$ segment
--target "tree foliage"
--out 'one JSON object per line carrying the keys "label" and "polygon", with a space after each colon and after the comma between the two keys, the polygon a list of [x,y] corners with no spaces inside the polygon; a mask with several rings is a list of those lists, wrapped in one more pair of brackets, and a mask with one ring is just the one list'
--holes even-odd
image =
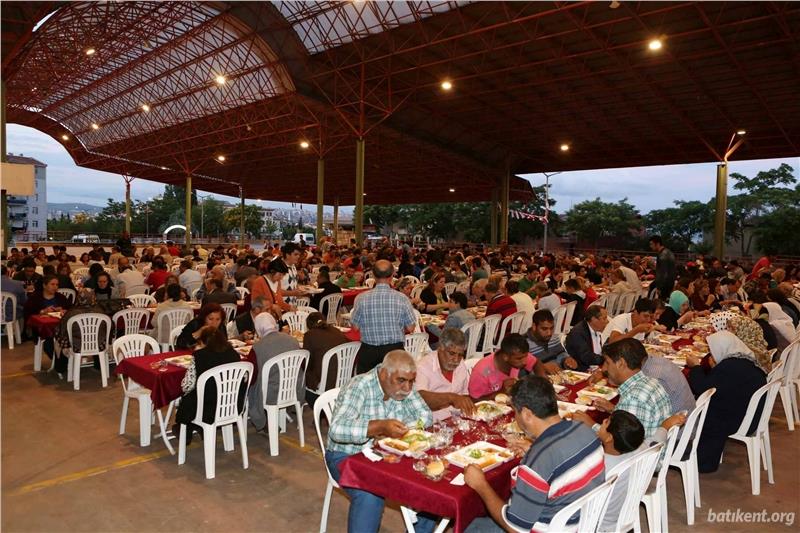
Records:
{"label": "tree foliage", "polygon": [[[245,218],[244,223],[245,234],[253,238],[261,238],[263,223],[263,218],[261,210],[258,206],[252,205],[245,205],[244,214]],[[239,234],[240,230],[241,214],[241,206],[236,206],[225,211],[223,219],[225,228],[228,233]]]}
{"label": "tree foliage", "polygon": [[566,213],[565,230],[575,232],[578,238],[590,241],[596,245],[600,238],[606,236],[612,236],[620,238],[624,241],[629,241],[633,230],[640,229],[641,225],[641,218],[635,207],[628,202],[626,198],[616,203],[604,202],[599,198],[578,203]]}
{"label": "tree foliage", "polygon": [[662,236],[667,246],[674,251],[685,252],[696,242],[700,241],[704,231],[713,227],[713,217],[707,203],[696,201],[679,201],[674,201],[675,207],[656,210],[651,211],[644,216],[644,225],[649,234]]}

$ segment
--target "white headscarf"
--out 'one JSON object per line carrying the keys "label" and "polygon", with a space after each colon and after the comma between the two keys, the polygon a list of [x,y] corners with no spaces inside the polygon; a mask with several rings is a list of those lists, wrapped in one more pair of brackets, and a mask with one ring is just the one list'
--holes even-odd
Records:
{"label": "white headscarf", "polygon": [[731,357],[746,358],[758,365],[754,352],[738,337],[730,331],[719,331],[707,337],[706,341],[709,347],[711,354],[717,363]]}
{"label": "white headscarf", "polygon": [[257,335],[262,338],[274,332],[278,331],[277,323],[274,317],[268,312],[262,312],[255,317],[254,321],[254,325]]}
{"label": "white headscarf", "polygon": [[772,302],[764,302],[763,307],[768,311],[769,317],[769,325],[788,342],[791,342],[795,336],[795,329],[792,320],[789,315],[784,312],[778,303]]}
{"label": "white headscarf", "polygon": [[722,331],[726,331],[728,328],[728,322],[731,317],[735,316],[735,314],[729,311],[725,311],[712,314],[710,320],[716,332]]}

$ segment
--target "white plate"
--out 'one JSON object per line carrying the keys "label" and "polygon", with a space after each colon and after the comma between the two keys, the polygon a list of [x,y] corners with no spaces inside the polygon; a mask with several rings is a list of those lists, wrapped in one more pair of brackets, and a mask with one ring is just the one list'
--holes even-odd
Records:
{"label": "white plate", "polygon": [[[592,374],[571,370],[567,370],[560,373],[566,384],[573,385],[584,381],[589,378]],[[576,378],[577,379],[568,379],[569,376]]]}
{"label": "white plate", "polygon": [[[491,470],[514,458],[514,454],[506,448],[484,441],[479,441],[447,454],[445,457],[450,464],[463,468],[470,464],[476,464],[486,471]],[[480,452],[481,457],[474,457],[469,454],[474,451]]]}
{"label": "white plate", "polygon": [[[377,443],[380,448],[386,451],[397,455],[412,456],[417,453],[426,452],[431,446],[431,441],[432,433],[420,430],[409,430],[404,437],[399,439],[389,438],[380,439]],[[403,439],[410,434],[418,434],[424,436],[427,440],[426,444],[415,449],[414,450],[401,448],[403,444],[409,444]],[[398,447],[392,446],[397,443]]]}
{"label": "white plate", "polygon": [[619,394],[616,388],[608,387],[610,386],[606,385],[600,386],[609,391],[604,393],[595,390],[591,390],[597,385],[592,385],[578,391],[576,392],[580,396],[588,396],[607,399],[605,400],[610,400],[614,398]]}
{"label": "white plate", "polygon": [[[476,420],[489,421],[507,414],[511,412],[513,408],[507,405],[492,401],[475,402],[476,409],[475,413],[470,418]],[[485,411],[481,411],[481,406],[484,406]]]}
{"label": "white plate", "polygon": [[180,356],[176,356],[164,359],[167,363],[175,366],[179,366],[184,368],[188,368],[193,360],[193,355],[182,355]]}
{"label": "white plate", "polygon": [[585,412],[592,407],[579,404],[559,401],[557,402],[558,406],[559,416],[563,416],[567,413],[573,413],[578,411]]}

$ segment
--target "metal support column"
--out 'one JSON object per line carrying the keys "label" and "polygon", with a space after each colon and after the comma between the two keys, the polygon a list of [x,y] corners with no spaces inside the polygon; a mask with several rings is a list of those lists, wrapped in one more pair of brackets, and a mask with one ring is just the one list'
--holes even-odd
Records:
{"label": "metal support column", "polygon": [[125,222],[124,229],[130,238],[131,226],[131,205],[130,188],[131,190],[130,180],[125,176],[126,191],[125,200]]}
{"label": "metal support column", "polygon": [[496,187],[493,188],[491,193],[490,214],[490,244],[493,246],[497,245],[497,233],[498,211],[498,192]]}
{"label": "metal support column", "polygon": [[361,246],[363,242],[363,219],[364,197],[364,175],[365,153],[365,144],[363,138],[359,138],[356,143],[356,174],[355,197],[354,222],[354,237],[358,246]]}
{"label": "metal support column", "polygon": [[717,167],[716,196],[714,234],[714,255],[721,260],[724,254],[725,246],[726,217],[727,207],[727,163],[719,163]]}
{"label": "metal support column", "polygon": [[338,233],[339,225],[338,221],[339,213],[339,198],[337,195],[335,198],[333,217],[333,243],[338,246]]}
{"label": "metal support column", "polygon": [[[0,81],[0,159],[3,163],[7,162],[6,118],[6,87],[4,81]],[[0,209],[1,213],[0,226],[2,226],[2,252],[5,253],[8,249],[9,235],[12,231],[9,220],[6,188],[0,191]]]}
{"label": "metal support column", "polygon": [[245,241],[245,198],[244,194],[243,187],[240,187],[240,245],[243,249]]}
{"label": "metal support column", "polygon": [[186,228],[185,245],[187,249],[191,249],[191,224],[192,202],[192,179],[191,175],[187,175],[186,179],[185,198],[185,224]]}
{"label": "metal support column", "polygon": [[499,241],[507,243],[508,241],[509,225],[509,208],[510,186],[510,171],[507,171],[503,177],[501,182],[500,205],[500,230]]}
{"label": "metal support column", "polygon": [[317,211],[316,234],[316,241],[318,246],[324,236],[324,224],[323,220],[324,214],[324,190],[325,168],[325,164],[324,159],[320,158],[317,163]]}

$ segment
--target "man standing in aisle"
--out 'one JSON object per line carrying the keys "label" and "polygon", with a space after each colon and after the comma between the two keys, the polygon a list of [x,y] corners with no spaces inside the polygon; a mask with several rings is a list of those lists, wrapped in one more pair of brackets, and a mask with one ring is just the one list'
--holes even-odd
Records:
{"label": "man standing in aisle", "polygon": [[659,293],[659,299],[664,300],[668,299],[673,289],[676,276],[676,260],[674,255],[669,249],[665,247],[660,236],[656,235],[649,239],[650,249],[658,254],[656,266],[655,278],[651,286],[651,294],[654,289],[658,289]]}
{"label": "man standing in aisle", "polygon": [[357,373],[361,374],[375,368],[391,350],[402,350],[404,346],[405,334],[413,331],[417,319],[409,299],[402,293],[391,288],[391,282],[394,271],[392,263],[386,260],[378,260],[373,267],[373,273],[375,280],[374,288],[357,296],[354,304],[351,322],[360,332],[362,345],[358,353]]}

